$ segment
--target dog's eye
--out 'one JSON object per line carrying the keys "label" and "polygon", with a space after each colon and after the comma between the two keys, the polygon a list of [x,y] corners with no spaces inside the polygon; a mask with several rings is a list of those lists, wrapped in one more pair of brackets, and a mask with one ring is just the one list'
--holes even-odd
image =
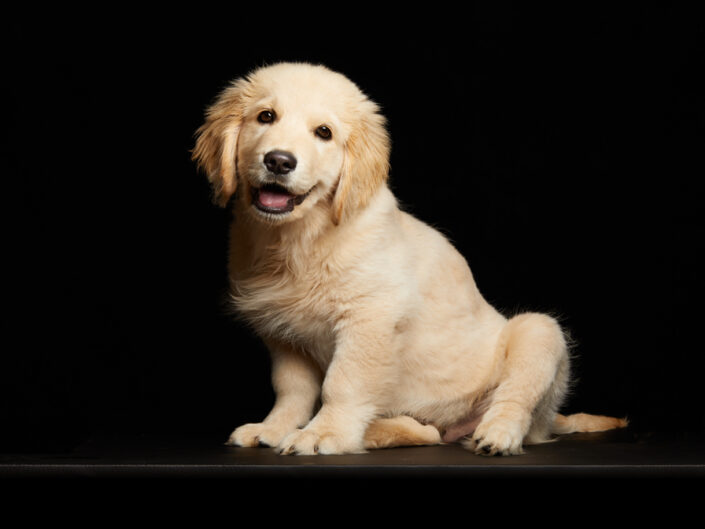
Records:
{"label": "dog's eye", "polygon": [[322,139],[326,140],[330,140],[332,137],[332,131],[326,126],[325,125],[321,125],[315,130],[315,134]]}
{"label": "dog's eye", "polygon": [[273,111],[269,110],[265,110],[261,112],[260,112],[257,118],[260,123],[269,123],[273,122],[275,118],[275,114]]}

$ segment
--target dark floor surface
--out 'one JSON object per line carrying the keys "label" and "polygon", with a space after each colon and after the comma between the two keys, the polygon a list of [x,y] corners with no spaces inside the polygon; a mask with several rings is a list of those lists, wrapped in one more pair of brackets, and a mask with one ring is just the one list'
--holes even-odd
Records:
{"label": "dark floor surface", "polygon": [[702,437],[682,434],[635,434],[626,430],[599,434],[575,434],[551,443],[526,447],[525,455],[509,457],[487,457],[471,454],[458,445],[398,448],[374,451],[366,454],[331,456],[280,456],[269,448],[240,448],[224,446],[222,438],[214,436],[147,434],[98,436],[64,454],[0,454],[0,477],[234,477],[359,477],[363,476],[394,477],[586,477],[705,477],[705,441]]}

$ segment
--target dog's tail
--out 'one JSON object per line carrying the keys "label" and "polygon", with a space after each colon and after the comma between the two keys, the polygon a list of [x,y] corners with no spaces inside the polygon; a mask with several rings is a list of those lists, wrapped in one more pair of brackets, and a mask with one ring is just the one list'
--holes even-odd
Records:
{"label": "dog's tail", "polygon": [[557,413],[552,429],[552,433],[559,434],[566,434],[578,432],[597,432],[626,427],[629,421],[625,418],[618,418],[599,415],[592,415],[584,413],[577,413],[566,416]]}

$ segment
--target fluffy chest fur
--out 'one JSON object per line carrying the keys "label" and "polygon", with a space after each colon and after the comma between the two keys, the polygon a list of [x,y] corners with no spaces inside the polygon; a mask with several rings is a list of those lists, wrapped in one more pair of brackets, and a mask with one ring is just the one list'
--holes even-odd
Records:
{"label": "fluffy chest fur", "polygon": [[388,224],[387,217],[397,215],[394,198],[385,188],[375,199],[366,212],[344,226],[331,225],[328,211],[323,207],[310,212],[305,222],[289,224],[280,229],[273,229],[243,220],[232,225],[230,240],[230,270],[232,301],[237,312],[254,327],[261,336],[277,338],[301,347],[316,355],[315,349],[332,349],[325,354],[332,355],[337,327],[370,302],[370,298],[384,295],[390,282],[385,271],[394,268],[380,249],[390,247],[390,230],[379,228]]}
{"label": "fluffy chest fur", "polygon": [[[336,327],[343,317],[350,301],[345,298],[344,273],[335,266],[335,260],[325,252],[321,252],[321,244],[309,246],[304,239],[290,240],[285,232],[254,235],[236,224],[231,233],[230,257],[231,301],[237,313],[254,328],[260,336],[284,341],[306,351],[325,369],[332,357],[335,344]],[[316,240],[320,243],[322,235],[318,234]]]}
{"label": "fluffy chest fur", "polygon": [[329,295],[315,287],[316,281],[314,277],[295,276],[287,270],[281,270],[278,275],[256,274],[232,282],[232,291],[231,300],[238,314],[251,324],[261,336],[275,338],[292,344],[305,350],[316,357],[319,363],[327,364],[333,351],[337,309],[336,305]]}

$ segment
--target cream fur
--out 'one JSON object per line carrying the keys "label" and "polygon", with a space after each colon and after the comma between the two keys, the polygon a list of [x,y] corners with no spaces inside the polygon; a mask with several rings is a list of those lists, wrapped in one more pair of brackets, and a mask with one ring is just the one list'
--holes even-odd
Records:
{"label": "cream fur", "polygon": [[[463,441],[466,447],[480,454],[519,454],[524,443],[548,440],[569,381],[569,356],[561,326],[548,315],[529,313],[507,319],[483,299],[465,260],[440,233],[401,210],[387,185],[389,141],[379,109],[348,79],[319,65],[283,63],[259,69],[228,87],[211,107],[199,132],[193,156],[213,184],[215,201],[224,206],[232,198],[236,218],[231,230],[229,267],[234,307],[264,340],[272,355],[275,406],[263,422],[237,427],[228,442],[241,446],[270,445],[284,454],[330,454],[353,453],[384,446],[439,443],[442,434],[472,416],[477,426]],[[250,191],[270,179],[262,157],[273,148],[294,153],[299,164],[286,178],[286,186],[295,194],[309,196],[290,213],[270,214],[255,209]],[[326,142],[313,133],[323,123],[332,130],[332,138]],[[256,116],[269,108],[277,117],[272,123],[260,123]],[[579,422],[562,421],[562,433],[579,429]]]}

